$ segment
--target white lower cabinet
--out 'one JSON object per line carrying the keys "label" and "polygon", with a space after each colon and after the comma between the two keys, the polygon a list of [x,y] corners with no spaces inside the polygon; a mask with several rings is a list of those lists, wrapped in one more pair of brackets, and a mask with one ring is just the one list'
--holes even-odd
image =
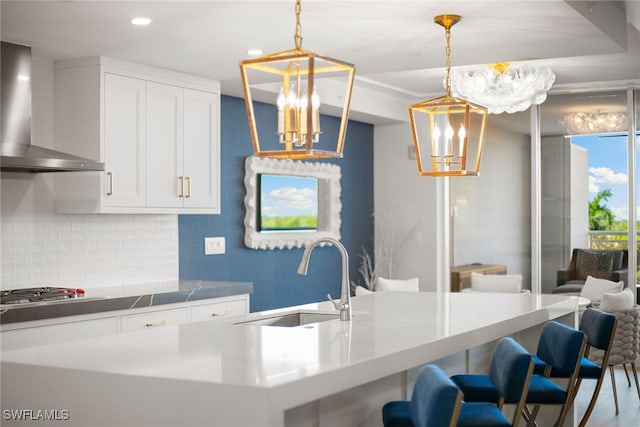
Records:
{"label": "white lower cabinet", "polygon": [[180,308],[165,310],[161,310],[136,314],[126,315],[121,317],[121,332],[126,332],[143,329],[154,328],[170,325],[182,324],[188,322],[188,310],[185,306],[184,308]]}
{"label": "white lower cabinet", "polygon": [[239,295],[201,300],[191,302],[171,304],[160,306],[74,316],[54,319],[14,323],[1,326],[0,341],[0,347],[2,351],[47,344],[72,341],[78,339],[87,338],[124,332],[156,328],[171,325],[176,325],[198,321],[221,319],[233,316],[241,316],[249,314],[249,294]]}
{"label": "white lower cabinet", "polygon": [[106,318],[74,321],[51,325],[35,326],[31,326],[8,330],[3,330],[1,334],[1,347],[2,351],[39,345],[49,344],[61,342],[66,342],[79,339],[113,334],[118,332],[119,328],[119,320],[118,315]]}
{"label": "white lower cabinet", "polygon": [[201,321],[240,315],[245,315],[249,313],[249,300],[248,299],[232,299],[222,302],[209,303],[205,304],[194,305],[190,307],[191,311],[191,322]]}

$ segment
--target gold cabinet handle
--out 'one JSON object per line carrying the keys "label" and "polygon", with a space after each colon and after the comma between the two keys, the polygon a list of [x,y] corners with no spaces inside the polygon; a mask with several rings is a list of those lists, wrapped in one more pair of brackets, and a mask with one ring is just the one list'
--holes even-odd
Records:
{"label": "gold cabinet handle", "polygon": [[187,195],[184,197],[189,198],[191,197],[191,177],[187,176],[185,178],[187,182]]}
{"label": "gold cabinet handle", "polygon": [[219,317],[228,316],[230,311],[226,310],[222,312],[213,312],[211,315],[211,317]]}
{"label": "gold cabinet handle", "polygon": [[179,177],[180,183],[180,192],[178,196],[179,198],[183,198],[184,196],[184,177],[182,176]]}
{"label": "gold cabinet handle", "polygon": [[147,323],[146,322],[145,327],[152,327],[163,326],[167,324],[167,322],[163,320],[163,321]]}
{"label": "gold cabinet handle", "polygon": [[112,196],[113,194],[113,173],[111,172],[107,172],[108,182],[108,189],[106,195],[108,196]]}

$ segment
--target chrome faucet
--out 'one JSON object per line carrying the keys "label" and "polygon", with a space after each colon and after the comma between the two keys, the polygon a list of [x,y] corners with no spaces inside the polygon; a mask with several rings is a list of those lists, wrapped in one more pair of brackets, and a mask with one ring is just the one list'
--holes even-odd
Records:
{"label": "chrome faucet", "polygon": [[316,246],[322,243],[329,243],[336,247],[341,254],[342,260],[342,280],[341,297],[340,301],[334,301],[329,293],[326,297],[332,302],[336,310],[340,311],[340,319],[343,321],[350,321],[352,317],[349,274],[349,263],[347,250],[341,242],[331,237],[322,237],[307,245],[303,254],[297,273],[306,276],[311,252]]}

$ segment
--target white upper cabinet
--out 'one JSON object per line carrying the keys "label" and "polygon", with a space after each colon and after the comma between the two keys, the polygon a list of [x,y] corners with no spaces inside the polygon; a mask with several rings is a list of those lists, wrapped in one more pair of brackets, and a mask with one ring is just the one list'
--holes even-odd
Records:
{"label": "white upper cabinet", "polygon": [[104,108],[104,156],[106,180],[104,192],[104,207],[145,207],[145,155],[146,151],[145,124],[145,82],[138,79],[105,73]]}
{"label": "white upper cabinet", "polygon": [[147,205],[153,207],[183,207],[184,187],[183,162],[184,158],[183,140],[183,89],[179,87],[147,82],[147,165]]}
{"label": "white upper cabinet", "polygon": [[147,207],[167,207],[191,209],[206,209],[217,208],[219,203],[218,188],[219,153],[217,139],[218,96],[208,92],[155,83],[147,81]]}
{"label": "white upper cabinet", "polygon": [[184,131],[183,135],[184,143],[184,182],[186,194],[184,198],[184,207],[193,209],[214,206],[220,211],[219,200],[219,175],[220,165],[218,145],[218,133],[219,101],[217,96],[207,92],[184,89]]}
{"label": "white upper cabinet", "polygon": [[105,171],[59,174],[55,177],[56,211],[63,213],[220,213],[219,82],[211,80],[100,57],[86,60],[63,61],[56,64],[56,148],[75,154],[98,159],[105,163]]}

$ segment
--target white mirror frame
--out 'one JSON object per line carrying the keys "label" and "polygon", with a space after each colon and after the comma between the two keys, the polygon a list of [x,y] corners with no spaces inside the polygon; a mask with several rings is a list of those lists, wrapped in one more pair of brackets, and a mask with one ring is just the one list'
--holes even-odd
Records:
{"label": "white mirror frame", "polygon": [[[245,176],[244,181],[246,192],[244,200],[246,213],[244,221],[245,229],[245,246],[254,249],[287,249],[303,247],[321,237],[331,237],[340,241],[341,209],[341,183],[341,171],[339,166],[329,163],[286,160],[248,156],[245,161]],[[314,177],[318,179],[318,229],[314,231],[303,231],[261,232],[257,229],[258,179],[259,174],[275,174]]]}

